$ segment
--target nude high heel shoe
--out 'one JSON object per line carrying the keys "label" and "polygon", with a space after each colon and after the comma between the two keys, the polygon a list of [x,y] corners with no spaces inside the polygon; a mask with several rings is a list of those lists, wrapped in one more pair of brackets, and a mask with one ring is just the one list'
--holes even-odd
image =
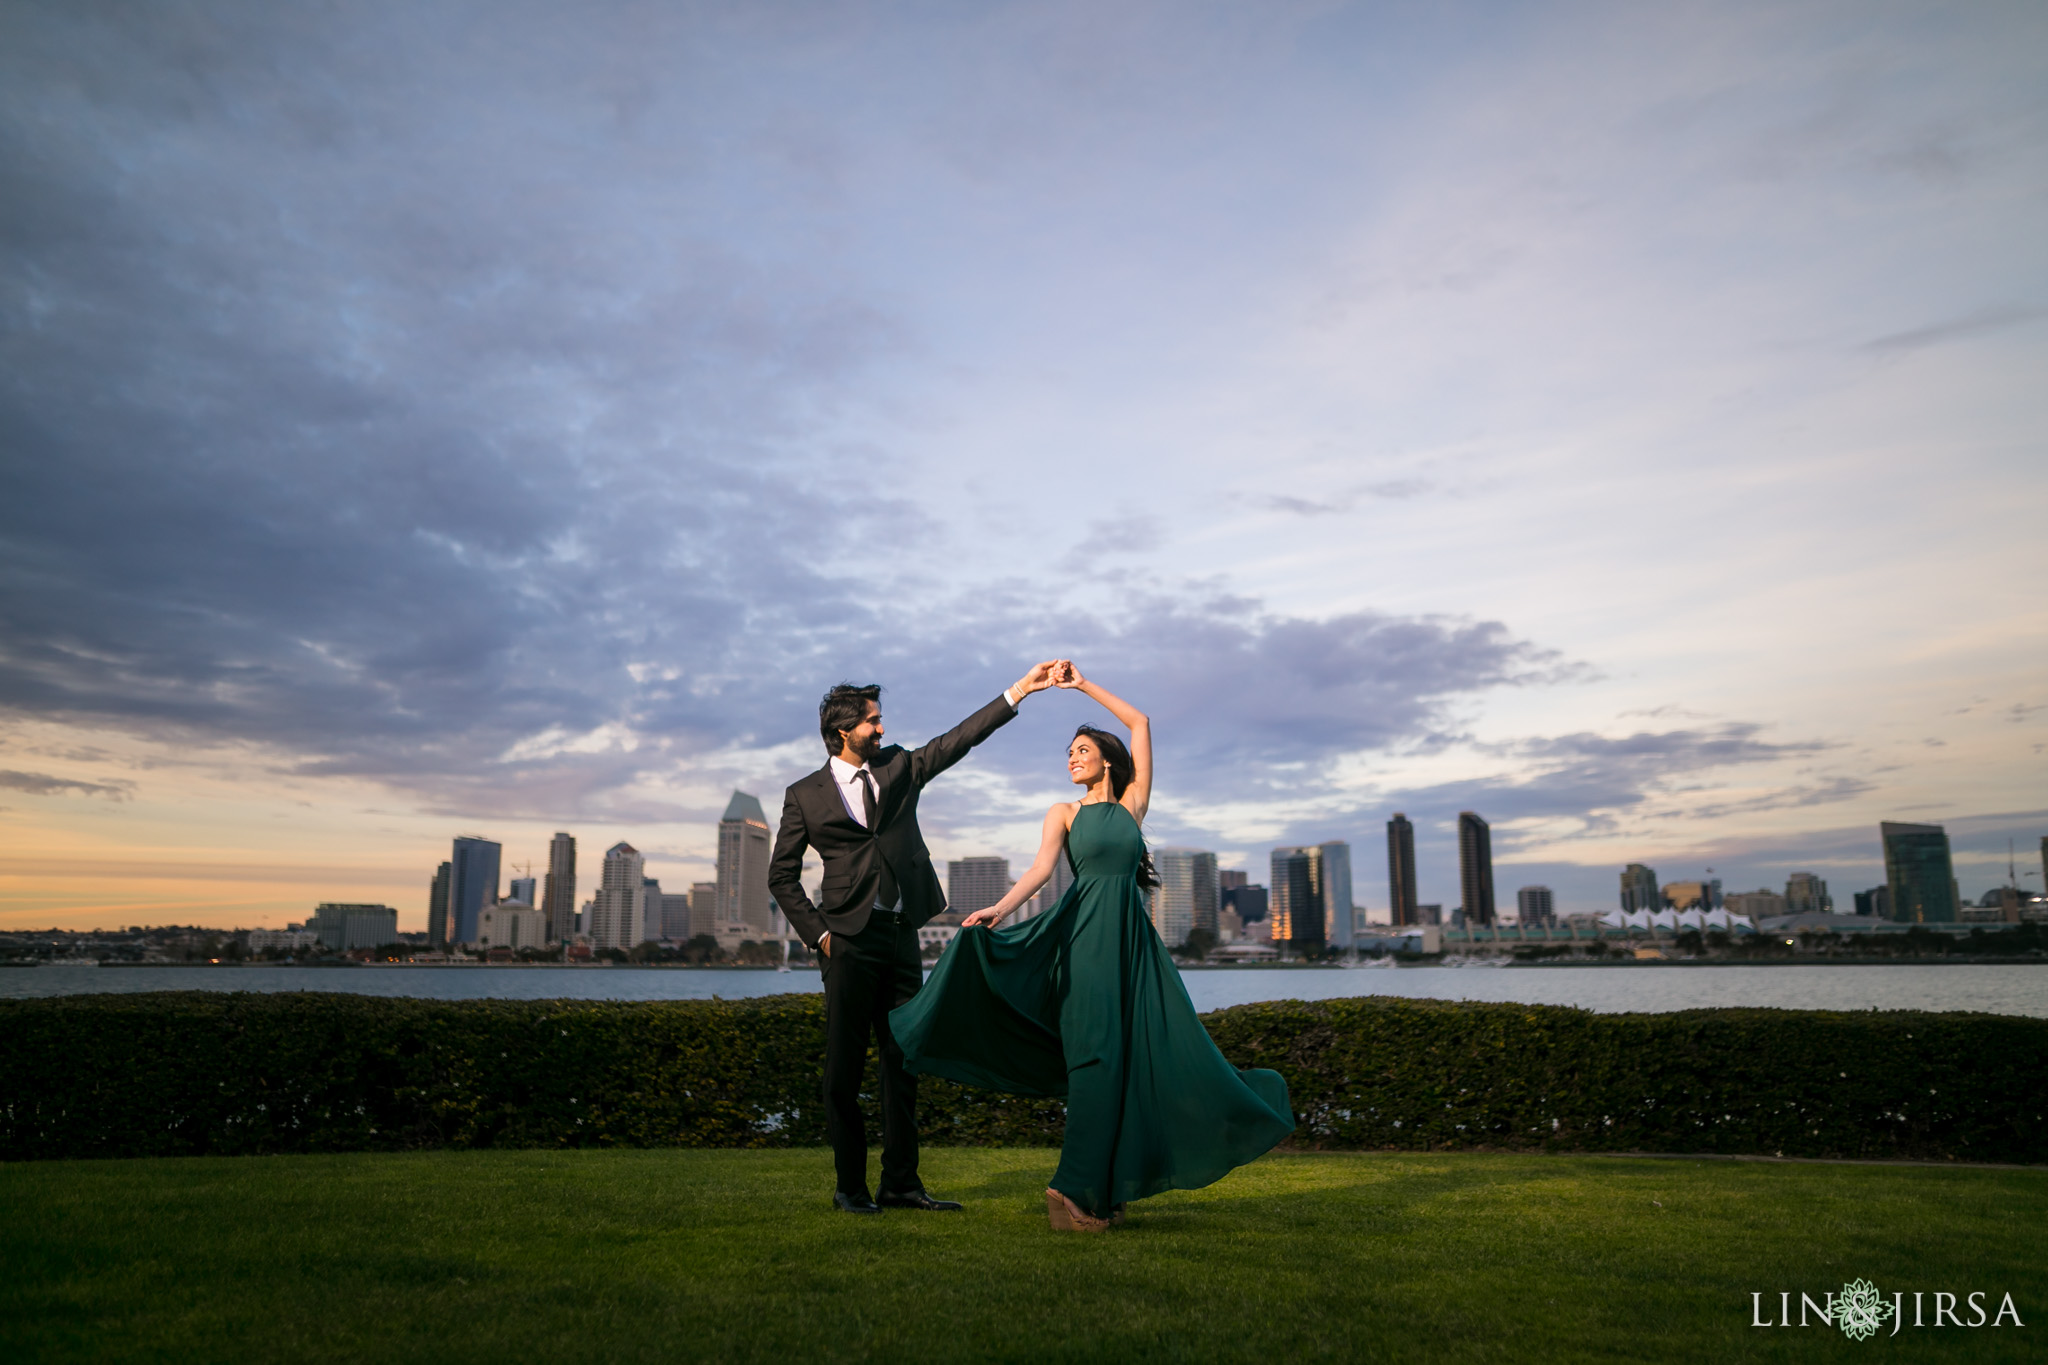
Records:
{"label": "nude high heel shoe", "polygon": [[1049,1223],[1054,1231],[1097,1232],[1106,1230],[1110,1225],[1108,1220],[1096,1218],[1081,1211],[1061,1194],[1049,1188],[1046,1192]]}

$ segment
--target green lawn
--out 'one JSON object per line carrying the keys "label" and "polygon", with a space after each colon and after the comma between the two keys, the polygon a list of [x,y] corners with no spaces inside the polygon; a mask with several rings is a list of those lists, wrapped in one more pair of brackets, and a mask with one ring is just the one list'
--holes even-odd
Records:
{"label": "green lawn", "polygon": [[[1102,1236],[1055,1235],[1045,1227],[1042,1193],[1050,1151],[942,1149],[926,1153],[927,1185],[969,1204],[965,1214],[852,1218],[827,1212],[828,1153],[689,1150],[441,1153],[18,1164],[0,1167],[0,1359],[27,1360],[531,1361],[1100,1360],[1619,1360],[2048,1359],[2048,1171],[1475,1155],[1279,1154],[1206,1190],[1146,1200],[1124,1228]],[[1753,1329],[1751,1291],[1820,1294],[1858,1276],[1891,1290],[1949,1291],[2011,1292],[2025,1327],[1913,1330],[1858,1343],[1828,1328]]]}

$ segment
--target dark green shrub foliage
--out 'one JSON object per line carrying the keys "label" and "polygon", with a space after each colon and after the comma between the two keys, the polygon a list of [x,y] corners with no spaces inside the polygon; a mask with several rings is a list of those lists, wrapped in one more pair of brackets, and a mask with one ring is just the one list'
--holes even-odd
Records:
{"label": "dark green shrub foliage", "polygon": [[[329,994],[168,993],[0,1002],[0,1159],[507,1146],[789,1146],[824,1142],[819,1086],[824,1006],[816,995],[733,1002],[439,1002]],[[1721,1010],[1610,1016],[1550,1007],[1357,999],[1244,1006],[1206,1016],[1212,1034],[1233,1062],[1280,1069],[1297,1105],[1297,1145],[1336,1148],[1670,1151],[2048,1162],[2048,1021],[1987,1015]],[[1061,1106],[924,1081],[920,1125],[932,1144],[1057,1144]]]}

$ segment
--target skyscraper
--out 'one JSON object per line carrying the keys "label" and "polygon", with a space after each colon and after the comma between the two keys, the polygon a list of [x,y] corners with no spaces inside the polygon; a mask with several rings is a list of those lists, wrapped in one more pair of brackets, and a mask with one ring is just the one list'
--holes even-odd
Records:
{"label": "skyscraper", "polygon": [[445,949],[448,943],[448,913],[452,863],[444,861],[439,866],[430,886],[429,921],[428,926],[430,948]]}
{"label": "skyscraper", "polygon": [[542,909],[547,917],[548,935],[552,941],[566,941],[573,938],[575,931],[576,881],[576,844],[573,837],[563,832],[556,832],[551,840],[549,854],[549,869],[545,879]]}
{"label": "skyscraper", "polygon": [[661,897],[661,918],[659,939],[677,943],[686,942],[690,937],[690,897],[688,893],[670,893],[664,892]]}
{"label": "skyscraper", "polygon": [[1469,926],[1491,926],[1495,921],[1495,900],[1489,824],[1475,813],[1466,810],[1458,816],[1461,885],[1465,923]]}
{"label": "skyscraper", "polygon": [[631,844],[622,841],[606,851],[599,890],[592,903],[586,930],[593,950],[617,949],[627,951],[638,945],[644,915],[645,895],[644,858]]}
{"label": "skyscraper", "polygon": [[1788,913],[1831,912],[1833,907],[1825,880],[1812,873],[1796,871],[1788,880],[1785,892]]}
{"label": "skyscraper", "polygon": [[718,901],[718,882],[693,882],[689,894],[689,924],[685,939],[703,935],[716,935],[719,922]]}
{"label": "skyscraper", "polygon": [[1330,947],[1353,948],[1357,941],[1357,913],[1354,901],[1348,841],[1329,841],[1317,846],[1322,868],[1321,886],[1326,942]]}
{"label": "skyscraper", "polygon": [[535,906],[535,889],[536,881],[532,876],[510,878],[508,900],[529,906]]}
{"label": "skyscraper", "polygon": [[1948,837],[1943,826],[1882,821],[1880,827],[1893,918],[1906,923],[1950,923],[1959,919],[1958,899]]}
{"label": "skyscraper", "polygon": [[947,913],[963,915],[970,914],[994,905],[1004,897],[1011,885],[1008,860],[1002,857],[980,856],[949,861],[947,869]]}
{"label": "skyscraper", "polygon": [[1620,873],[1620,909],[1625,913],[1640,911],[1656,911],[1662,909],[1662,897],[1655,871],[1646,865],[1631,863]]}
{"label": "skyscraper", "polygon": [[1326,945],[1324,931],[1326,920],[1322,880],[1322,850],[1316,846],[1276,847],[1271,854],[1271,881],[1268,912],[1273,944],[1301,956],[1320,956]]}
{"label": "skyscraper", "polygon": [[727,922],[742,921],[765,938],[774,932],[776,911],[768,886],[768,869],[772,848],[770,830],[760,802],[755,796],[735,790],[720,822],[718,833],[717,878],[720,920]]}
{"label": "skyscraper", "polygon": [[1155,863],[1160,883],[1152,898],[1152,921],[1162,940],[1170,947],[1181,946],[1197,928],[1216,935],[1219,886],[1214,852],[1182,848],[1168,848],[1157,851]]}
{"label": "skyscraper", "polygon": [[1518,922],[1523,926],[1555,924],[1556,919],[1553,893],[1549,887],[1539,885],[1520,888],[1517,893]]}
{"label": "skyscraper", "polygon": [[643,907],[640,923],[636,933],[635,943],[658,941],[663,938],[664,910],[664,896],[658,879],[643,877]]}
{"label": "skyscraper", "polygon": [[476,943],[481,909],[488,904],[495,904],[499,898],[501,844],[476,836],[459,836],[454,839],[448,913],[448,932],[451,943]]}
{"label": "skyscraper", "polygon": [[1417,914],[1418,897],[1413,826],[1404,814],[1397,812],[1387,824],[1388,874],[1391,920],[1394,925],[1413,925],[1418,923]]}

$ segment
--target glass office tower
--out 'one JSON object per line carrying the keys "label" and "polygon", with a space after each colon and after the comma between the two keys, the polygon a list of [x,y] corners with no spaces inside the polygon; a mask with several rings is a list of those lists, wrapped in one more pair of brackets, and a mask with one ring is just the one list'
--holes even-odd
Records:
{"label": "glass office tower", "polygon": [[1959,919],[1957,890],[1953,872],[1949,840],[1942,826],[1882,821],[1880,826],[1893,919],[1908,923],[1952,923]]}

